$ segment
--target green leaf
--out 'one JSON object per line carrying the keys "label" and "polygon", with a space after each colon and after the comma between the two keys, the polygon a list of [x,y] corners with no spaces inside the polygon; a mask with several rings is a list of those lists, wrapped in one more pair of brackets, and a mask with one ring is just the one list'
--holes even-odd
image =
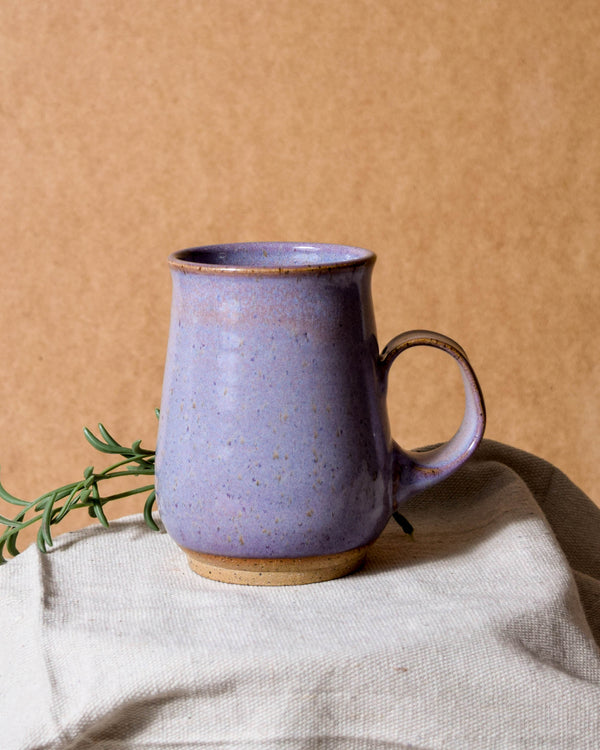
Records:
{"label": "green leaf", "polygon": [[0,497],[6,501],[14,505],[26,506],[30,504],[18,498],[9,493],[3,486],[0,482]]}
{"label": "green leaf", "polygon": [[145,522],[149,528],[155,531],[160,531],[152,516],[152,512],[156,497],[156,491],[152,490],[148,496],[145,503],[143,513]]}
{"label": "green leaf", "polygon": [[37,545],[41,552],[45,553],[47,552],[46,539],[44,532],[44,528],[43,526],[38,530],[37,539]]}
{"label": "green leaf", "polygon": [[102,423],[98,423],[98,428],[101,435],[107,443],[117,448],[123,447],[115,440]]}
{"label": "green leaf", "polygon": [[20,553],[16,545],[16,538],[18,534],[14,533],[9,535],[6,544],[6,549],[11,556],[14,557],[18,556]]}
{"label": "green leaf", "polygon": [[414,530],[412,525],[403,515],[396,511],[393,515],[394,520],[399,524],[404,532],[412,537]]}
{"label": "green leaf", "polygon": [[86,427],[83,428],[84,435],[89,443],[97,450],[104,453],[114,453],[110,446],[107,445],[101,441]]}
{"label": "green leaf", "polygon": [[[56,497],[54,494],[49,500],[43,512],[40,531],[45,544],[49,547],[53,546],[53,542],[50,527],[53,518],[54,504]],[[39,544],[39,535],[38,537],[38,546]]]}
{"label": "green leaf", "polygon": [[87,487],[82,490],[77,499],[78,502],[82,503],[86,503],[92,491],[91,487]]}
{"label": "green leaf", "polygon": [[105,528],[109,528],[109,523],[107,519],[103,510],[101,502],[94,502],[91,507],[95,516]]}

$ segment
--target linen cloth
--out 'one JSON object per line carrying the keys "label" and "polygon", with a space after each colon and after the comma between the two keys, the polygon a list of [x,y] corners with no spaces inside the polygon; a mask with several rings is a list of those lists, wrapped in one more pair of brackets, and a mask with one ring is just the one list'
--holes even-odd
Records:
{"label": "linen cloth", "polygon": [[0,569],[0,747],[4,750],[162,749],[217,748],[273,750],[427,748],[571,748],[600,748],[600,510],[555,467],[517,449],[487,440],[455,475],[407,503],[402,510],[415,527],[414,542],[392,521],[371,550],[363,570],[335,581],[292,587],[245,587],[206,580],[189,571],[185,557],[166,534],[149,531],[139,516],[62,535],[47,556],[32,547]]}

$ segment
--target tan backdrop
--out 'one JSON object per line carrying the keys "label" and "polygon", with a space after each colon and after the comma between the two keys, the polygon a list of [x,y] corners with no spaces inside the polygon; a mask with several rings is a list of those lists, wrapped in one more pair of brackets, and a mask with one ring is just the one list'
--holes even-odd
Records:
{"label": "tan backdrop", "polygon": [[[106,465],[84,442],[80,428],[103,421],[120,439],[154,445],[170,304],[170,282],[165,260],[170,251],[192,245],[252,239],[338,242],[368,247],[378,254],[374,292],[381,345],[399,331],[422,326],[446,332],[466,348],[481,380],[488,406],[488,436],[524,448],[556,463],[597,501],[600,478],[599,369],[600,105],[600,11],[596,0],[467,1],[325,0],[74,1],[6,0],[0,5],[2,111],[0,330],[0,458],[2,482],[14,493],[28,498],[78,477],[86,464]],[[440,353],[427,351],[405,354],[394,368],[389,403],[396,436],[407,447],[448,438],[459,420],[463,400],[457,368]],[[134,500],[112,510],[112,517],[141,508]],[[85,514],[64,523],[64,529],[90,521]]]}

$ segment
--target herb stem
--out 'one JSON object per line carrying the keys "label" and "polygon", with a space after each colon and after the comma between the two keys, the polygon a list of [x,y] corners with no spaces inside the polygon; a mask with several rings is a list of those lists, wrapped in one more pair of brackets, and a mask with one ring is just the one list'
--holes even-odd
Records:
{"label": "herb stem", "polygon": [[[100,496],[99,485],[107,480],[118,478],[154,475],[155,451],[140,447],[140,441],[135,441],[130,448],[120,444],[106,429],[103,424],[98,424],[100,438],[93,434],[88,428],[84,428],[84,436],[91,446],[102,453],[120,456],[120,460],[96,473],[91,465],[83,471],[83,478],[45,493],[29,502],[10,494],[0,482],[0,498],[6,502],[21,508],[13,519],[0,514],[0,522],[5,528],[0,535],[0,564],[7,562],[3,555],[4,549],[13,557],[19,554],[16,544],[18,535],[23,529],[40,522],[37,538],[38,548],[44,553],[53,544],[51,527],[61,521],[70,511],[84,508],[104,526],[110,525],[103,510],[106,504],[127,497],[147,493],[143,516],[146,523],[152,530],[159,530],[151,514],[156,497],[154,484],[148,484],[104,496]],[[34,516],[26,517],[33,510]],[[63,505],[57,504],[64,500]],[[158,418],[159,411],[155,410]]]}

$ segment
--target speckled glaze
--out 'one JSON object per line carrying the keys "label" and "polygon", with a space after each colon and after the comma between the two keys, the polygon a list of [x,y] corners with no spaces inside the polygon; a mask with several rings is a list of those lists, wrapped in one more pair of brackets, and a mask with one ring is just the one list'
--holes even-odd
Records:
{"label": "speckled glaze", "polygon": [[[160,515],[170,536],[190,553],[226,558],[243,571],[250,566],[242,561],[294,560],[301,567],[302,559],[337,555],[368,546],[378,537],[392,514],[405,498],[448,475],[472,453],[482,437],[485,421],[483,399],[474,374],[462,349],[454,341],[434,332],[414,331],[398,336],[379,354],[370,286],[375,256],[369,251],[345,246],[283,243],[250,243],[188,249],[169,257],[173,286],[171,322],[163,388],[156,459],[156,485]],[[406,347],[428,345],[444,349],[459,362],[465,387],[466,407],[463,423],[453,439],[436,450],[416,454],[401,450],[391,438],[386,410],[387,375],[392,362]]]}

